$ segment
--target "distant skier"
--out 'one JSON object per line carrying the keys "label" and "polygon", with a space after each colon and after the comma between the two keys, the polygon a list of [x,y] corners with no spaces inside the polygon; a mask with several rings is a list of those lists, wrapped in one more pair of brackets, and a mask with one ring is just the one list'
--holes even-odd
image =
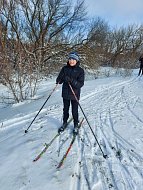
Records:
{"label": "distant skier", "polygon": [[67,65],[62,68],[56,80],[56,83],[62,84],[63,83],[62,89],[63,105],[63,126],[59,128],[58,132],[60,133],[60,132],[64,131],[64,130],[67,125],[67,121],[69,117],[69,108],[71,103],[72,109],[72,113],[74,124],[74,128],[73,133],[77,134],[78,132],[78,124],[79,120],[78,115],[78,103],[75,98],[70,88],[69,84],[71,85],[78,100],[80,99],[80,94],[81,88],[84,84],[84,71],[80,66],[79,55],[75,52],[71,52],[68,57],[68,60]]}
{"label": "distant skier", "polygon": [[140,67],[138,75],[139,77],[142,71],[142,76],[143,74],[143,57],[142,55],[139,59],[140,63]]}

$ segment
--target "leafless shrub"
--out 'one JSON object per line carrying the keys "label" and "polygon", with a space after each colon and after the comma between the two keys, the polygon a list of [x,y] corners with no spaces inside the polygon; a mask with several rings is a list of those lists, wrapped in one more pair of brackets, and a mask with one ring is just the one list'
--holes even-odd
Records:
{"label": "leafless shrub", "polygon": [[[35,95],[38,83],[42,75],[47,76],[53,72],[58,71],[59,69],[66,60],[66,55],[73,50],[77,50],[80,55],[82,66],[94,71],[94,77],[96,78],[100,75],[99,70],[99,66],[111,66],[115,68],[124,68],[126,71],[124,75],[128,75],[129,70],[137,67],[136,63],[140,54],[143,50],[143,26],[131,25],[130,26],[112,29],[106,21],[98,17],[91,20],[89,22],[85,21],[86,15],[86,11],[84,7],[84,0],[77,1],[73,6],[72,1],[66,0],[57,0],[53,1],[49,0],[10,0],[12,1],[1,0],[0,5],[0,77],[0,81],[10,89],[16,102],[22,101]],[[110,72],[105,72],[106,77],[110,77]]]}

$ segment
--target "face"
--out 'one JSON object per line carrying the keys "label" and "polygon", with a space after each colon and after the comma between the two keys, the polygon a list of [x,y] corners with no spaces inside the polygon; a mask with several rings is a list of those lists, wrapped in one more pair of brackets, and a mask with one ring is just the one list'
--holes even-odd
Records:
{"label": "face", "polygon": [[77,62],[75,59],[69,59],[69,62],[70,66],[75,66]]}

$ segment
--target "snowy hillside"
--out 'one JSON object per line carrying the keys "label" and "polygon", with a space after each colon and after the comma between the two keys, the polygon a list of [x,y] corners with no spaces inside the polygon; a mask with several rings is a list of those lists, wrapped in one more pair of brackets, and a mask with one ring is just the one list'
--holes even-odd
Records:
{"label": "snowy hillside", "polygon": [[[57,130],[60,126],[62,121],[62,109],[61,86],[59,86],[49,100],[46,105],[30,128],[28,133],[23,133],[27,128],[48,96],[55,85],[54,79],[41,83],[38,93],[37,100],[27,101],[26,102],[8,106],[3,104],[0,105],[0,189],[3,190],[81,190],[106,190],[110,189],[117,190],[142,190],[143,186],[143,153],[142,149],[143,145],[143,77],[139,77],[134,76],[126,78],[113,77],[86,81],[82,91],[80,103],[98,140],[103,151],[108,157],[107,159],[103,158],[102,153],[86,121],[85,121],[80,129],[80,133],[72,147],[63,165],[60,169],[56,168],[61,159],[65,153],[72,139],[72,134],[73,124],[71,123],[65,132],[60,135],[36,163],[32,161],[41,151],[44,147],[44,144],[49,142],[57,134]],[[80,118],[83,118],[83,114],[79,110]],[[0,85],[0,92],[5,90]]]}

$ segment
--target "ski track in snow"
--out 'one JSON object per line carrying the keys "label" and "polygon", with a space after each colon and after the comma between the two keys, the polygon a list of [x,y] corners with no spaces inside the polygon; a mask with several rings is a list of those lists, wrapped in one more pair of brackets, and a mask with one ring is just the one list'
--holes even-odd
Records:
{"label": "ski track in snow", "polygon": [[[125,96],[125,89],[130,87],[136,83],[137,79],[133,79],[133,80],[112,86],[112,87],[108,88],[108,87],[98,93],[96,92],[92,92],[81,99],[84,100],[84,104],[88,100],[88,107],[90,107],[90,116],[92,121],[93,119],[92,113],[94,113],[93,100],[91,99],[96,99],[100,95],[100,102],[104,105],[95,104],[100,108],[96,108],[97,112],[96,115],[99,115],[100,120],[99,123],[98,131],[96,131],[98,135],[97,139],[101,139],[101,145],[104,151],[108,155],[112,156],[107,159],[105,161],[103,157],[101,162],[101,160],[95,162],[95,170],[89,175],[88,170],[90,164],[84,166],[84,170],[87,172],[81,172],[84,173],[93,178],[97,177],[93,183],[94,185],[99,182],[100,178],[102,181],[102,185],[101,189],[131,189],[129,190],[136,189],[140,189],[140,186],[143,182],[143,175],[142,177],[143,169],[142,164],[143,156],[138,156],[137,152],[133,157],[133,150],[135,147],[131,145],[122,138],[114,129],[114,123],[116,123],[115,119],[123,117],[122,111],[126,108],[131,116],[130,117],[134,117],[134,120],[138,120],[142,124],[142,119],[134,112],[129,104],[130,101],[126,98],[133,98]],[[88,179],[88,184],[86,189],[91,189],[90,185],[92,184]],[[110,90],[113,89],[112,94],[110,92],[108,97],[109,88]],[[122,160],[120,157],[119,153],[122,154]],[[128,161],[131,165],[126,166]],[[134,107],[138,99],[137,97],[135,102]],[[93,167],[89,169],[93,171]],[[92,163],[93,162],[95,158],[93,157]],[[85,108],[84,110],[89,113]],[[133,158],[131,160],[131,154]],[[134,176],[137,176],[135,180]],[[91,101],[91,106],[89,105]],[[84,161],[86,156],[84,156]],[[138,167],[141,166],[142,168]],[[114,159],[111,158],[114,157]],[[98,176],[99,174],[99,180]],[[81,176],[80,179],[81,182]],[[102,96],[101,94],[102,91]],[[89,151],[84,151],[87,152]],[[98,149],[98,145],[97,146]]]}
{"label": "ski track in snow", "polygon": [[[12,190],[44,190],[48,189],[77,190],[106,190],[110,189],[117,190],[140,190],[143,185],[143,154],[141,149],[143,142],[142,127],[143,123],[142,112],[143,103],[142,94],[138,94],[132,90],[134,90],[143,87],[142,82],[139,78],[131,78],[131,79],[120,82],[111,83],[97,87],[97,89],[95,84],[95,90],[85,91],[81,97],[80,103],[94,131],[104,153],[107,154],[108,158],[104,159],[98,145],[85,121],[83,125],[80,129],[80,133],[77,138],[62,167],[59,171],[55,169],[66,150],[72,137],[72,132],[73,124],[69,125],[67,130],[56,140],[42,157],[40,160],[35,163],[32,162],[33,158],[40,152],[45,142],[49,142],[56,132],[62,121],[62,102],[53,101],[50,105],[43,109],[35,121],[27,134],[24,134],[24,131],[38,111],[36,111],[15,117],[3,121],[3,126],[0,130],[1,155],[0,160],[5,163],[1,166],[1,171],[5,171],[7,173],[7,179],[4,178],[0,171],[1,190],[8,190],[7,181],[8,180]],[[126,128],[126,125],[131,127],[126,132],[129,130],[129,134],[135,135],[133,138],[126,138],[123,129]],[[15,162],[14,173],[10,168]],[[80,116],[83,117],[81,111],[79,110]],[[139,114],[137,111],[136,107],[139,107]],[[136,133],[140,135],[137,139],[136,137]],[[9,146],[5,147],[5,143],[9,144]],[[40,180],[42,180],[43,184],[39,184]],[[49,129],[50,131],[50,135],[48,135]],[[55,92],[58,94],[59,90]]]}

